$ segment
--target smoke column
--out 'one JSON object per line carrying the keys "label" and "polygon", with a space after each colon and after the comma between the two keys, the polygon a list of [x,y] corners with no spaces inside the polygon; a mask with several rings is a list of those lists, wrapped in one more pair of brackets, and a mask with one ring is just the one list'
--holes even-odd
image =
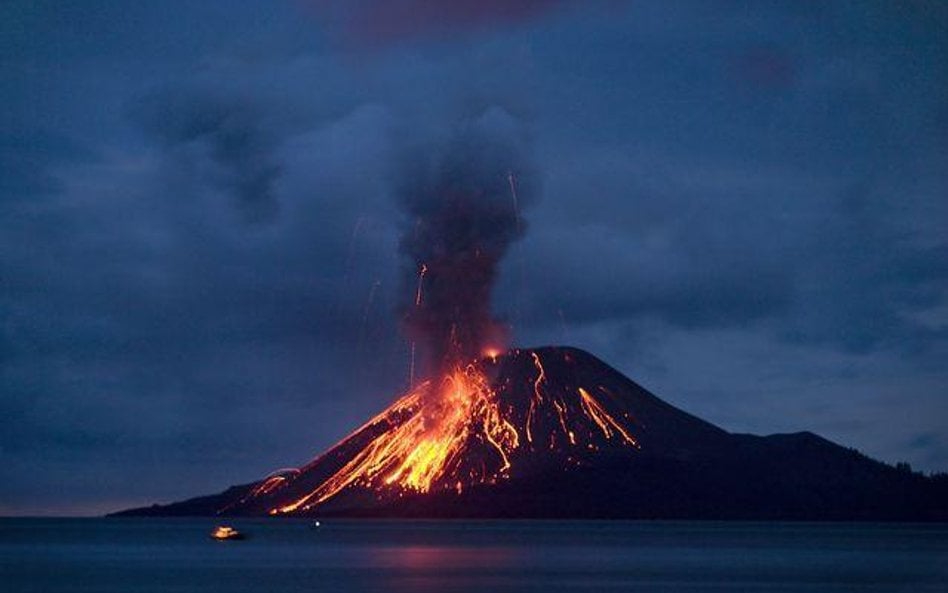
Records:
{"label": "smoke column", "polygon": [[[401,309],[407,336],[417,347],[419,368],[424,373],[436,373],[481,356],[485,346],[504,344],[508,329],[491,313],[491,295],[499,264],[513,242],[523,235],[525,225],[511,200],[509,174],[517,175],[519,207],[529,204],[533,195],[533,176],[526,163],[523,128],[519,122],[500,109],[491,109],[478,118],[462,124],[451,137],[408,162],[398,196],[405,217],[400,249],[406,259],[405,294],[414,298]],[[423,268],[424,276],[419,284],[419,271]]]}

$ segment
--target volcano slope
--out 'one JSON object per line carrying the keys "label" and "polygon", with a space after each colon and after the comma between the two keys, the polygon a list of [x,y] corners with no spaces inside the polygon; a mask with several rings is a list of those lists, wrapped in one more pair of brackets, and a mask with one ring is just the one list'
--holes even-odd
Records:
{"label": "volcano slope", "polygon": [[948,520],[948,482],[943,475],[929,477],[884,464],[808,432],[763,437],[730,433],[667,404],[592,355],[571,347],[512,350],[495,358],[485,358],[440,379],[421,384],[318,458],[299,469],[283,470],[251,484],[235,486],[220,494],[115,513],[123,516],[252,515],[406,518],[565,518],[817,520]]}

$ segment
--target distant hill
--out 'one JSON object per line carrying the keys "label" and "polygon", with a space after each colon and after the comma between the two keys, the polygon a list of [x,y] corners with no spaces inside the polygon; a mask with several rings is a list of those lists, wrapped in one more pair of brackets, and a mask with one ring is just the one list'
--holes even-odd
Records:
{"label": "distant hill", "polygon": [[[732,434],[671,406],[590,354],[567,346],[529,350],[513,350],[494,358],[484,358],[438,386],[424,385],[405,396],[308,465],[214,495],[119,512],[113,516],[148,516],[273,515],[402,518],[561,518],[948,521],[948,478],[930,477],[882,463],[808,432],[762,436]],[[436,405],[425,402],[429,390],[451,392]]]}

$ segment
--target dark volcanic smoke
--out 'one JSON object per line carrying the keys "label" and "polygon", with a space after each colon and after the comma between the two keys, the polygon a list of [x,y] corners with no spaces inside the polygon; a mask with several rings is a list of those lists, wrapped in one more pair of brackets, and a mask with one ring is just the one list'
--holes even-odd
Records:
{"label": "dark volcanic smoke", "polygon": [[[417,345],[418,367],[425,372],[437,372],[459,363],[479,357],[488,345],[501,345],[507,332],[505,326],[492,316],[490,302],[498,264],[514,241],[523,235],[525,227],[519,209],[531,201],[533,182],[526,164],[522,126],[503,110],[493,109],[476,119],[462,125],[450,139],[411,163],[399,192],[400,203],[406,215],[400,249],[412,262],[407,268],[405,293],[413,298],[403,308],[407,336]],[[517,196],[510,190],[512,181]]]}

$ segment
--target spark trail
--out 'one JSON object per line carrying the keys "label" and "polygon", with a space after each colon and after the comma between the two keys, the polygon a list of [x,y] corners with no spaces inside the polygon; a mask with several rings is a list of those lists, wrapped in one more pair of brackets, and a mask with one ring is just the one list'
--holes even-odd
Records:
{"label": "spark trail", "polygon": [[423,291],[423,284],[425,276],[428,270],[427,265],[423,263],[419,269],[417,286],[416,290],[415,301],[415,306],[420,307],[422,303]]}

